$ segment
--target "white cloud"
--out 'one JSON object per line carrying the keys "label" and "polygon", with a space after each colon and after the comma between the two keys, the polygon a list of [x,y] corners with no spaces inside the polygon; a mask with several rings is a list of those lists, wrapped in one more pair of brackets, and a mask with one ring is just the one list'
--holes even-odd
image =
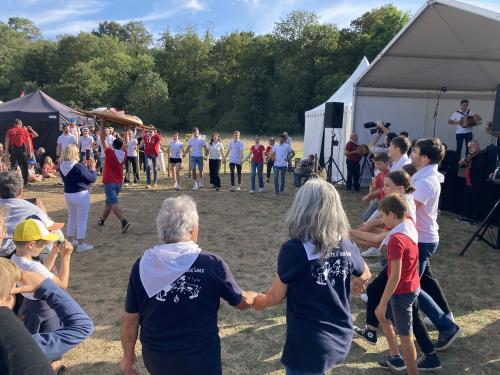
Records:
{"label": "white cloud", "polygon": [[198,0],[187,0],[185,4],[185,8],[189,9],[193,11],[198,12],[202,11],[206,9],[206,5],[202,3]]}
{"label": "white cloud", "polygon": [[99,13],[107,6],[107,3],[103,1],[93,0],[88,0],[86,1],[74,1],[66,3],[60,7],[54,4],[52,9],[38,13],[32,14],[30,17],[36,24],[41,26],[60,22],[64,22],[70,19],[81,19],[81,17]]}
{"label": "white cloud", "polygon": [[51,36],[66,34],[77,34],[80,32],[91,31],[97,28],[99,21],[93,20],[75,20],[65,23],[61,24],[53,28],[46,29],[42,32],[46,35]]}

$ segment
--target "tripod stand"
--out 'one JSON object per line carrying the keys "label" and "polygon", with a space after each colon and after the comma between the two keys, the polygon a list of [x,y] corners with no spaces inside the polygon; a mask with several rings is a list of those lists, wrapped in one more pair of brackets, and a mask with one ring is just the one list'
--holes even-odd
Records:
{"label": "tripod stand", "polygon": [[496,213],[500,208],[500,199],[498,199],[496,203],[483,221],[480,226],[469,240],[463,249],[460,253],[460,256],[464,256],[465,253],[476,238],[485,242],[491,247],[495,249],[500,249],[500,223],[499,223],[497,236],[495,244],[484,236],[489,227],[492,223]]}
{"label": "tripod stand", "polygon": [[[321,168],[318,172],[318,173],[322,172],[326,167],[327,169],[327,181],[333,184],[336,184],[342,181],[346,184],[346,181],[338,165],[334,159],[333,156],[333,150],[334,146],[338,146],[339,142],[334,138],[336,137],[334,132],[332,129],[332,138],[330,148],[330,155],[327,161]],[[333,178],[333,167],[334,165],[338,173],[341,177],[340,179],[334,181]]]}
{"label": "tripod stand", "polygon": [[369,168],[368,169],[372,178],[374,175],[374,171],[370,162],[368,155],[363,155],[363,160],[360,172],[360,182],[364,174],[365,168]]}

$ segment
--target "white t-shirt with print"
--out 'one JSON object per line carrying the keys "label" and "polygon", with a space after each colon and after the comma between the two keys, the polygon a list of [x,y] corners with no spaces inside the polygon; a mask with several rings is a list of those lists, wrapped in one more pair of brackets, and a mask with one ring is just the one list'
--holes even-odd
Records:
{"label": "white t-shirt with print", "polygon": [[[455,125],[456,127],[456,134],[463,134],[470,133],[472,132],[472,128],[465,128],[460,125]],[[462,121],[463,117],[464,117],[464,113],[457,111],[456,111],[450,116],[450,120],[457,121]],[[465,113],[469,116],[473,116],[476,114],[475,113],[469,110],[469,111]]]}
{"label": "white t-shirt with print", "polygon": [[191,146],[191,156],[194,157],[203,157],[203,148],[206,144],[206,141],[200,137],[194,137],[194,136],[188,141],[188,146]]}
{"label": "white t-shirt with print", "polygon": [[88,149],[92,149],[93,137],[89,135],[88,137],[82,136],[80,138],[80,151],[82,152],[84,152]]}
{"label": "white t-shirt with print", "polygon": [[169,157],[178,159],[182,158],[182,156],[181,152],[183,147],[183,143],[178,140],[176,141],[171,141],[169,147],[170,152],[169,153]]}
{"label": "white t-shirt with print", "polygon": [[77,139],[71,134],[62,134],[58,137],[57,144],[61,145],[60,146],[61,150],[62,153],[70,144],[77,144]]}
{"label": "white t-shirt with print", "polygon": [[212,159],[221,160],[223,155],[223,145],[219,140],[218,142],[214,142],[213,144],[208,146],[209,148],[209,159]]}
{"label": "white t-shirt with print", "polygon": [[289,144],[285,143],[283,144],[278,144],[273,146],[273,152],[275,153],[275,157],[274,166],[279,167],[286,167],[288,162],[288,156],[291,152],[291,148]]}
{"label": "white t-shirt with print", "polygon": [[233,139],[228,145],[228,149],[230,153],[230,163],[238,164],[242,164],[242,155],[244,148],[244,143],[239,140],[235,140]]}
{"label": "white t-shirt with print", "polygon": [[[18,256],[14,254],[11,259],[11,261],[18,265],[20,269],[24,271],[35,272],[42,276],[46,279],[46,278],[53,279],[54,274],[49,271],[42,263],[22,257],[18,257]],[[33,293],[21,293],[26,298],[32,300],[36,300],[33,295]]]}
{"label": "white t-shirt with print", "polygon": [[412,183],[415,189],[413,196],[414,200],[423,204],[416,211],[416,225],[420,243],[439,243],[439,227],[437,222],[439,198],[441,190],[441,186],[437,175],[433,175],[422,178],[418,175],[425,169],[434,167],[431,164],[416,173],[412,178]]}

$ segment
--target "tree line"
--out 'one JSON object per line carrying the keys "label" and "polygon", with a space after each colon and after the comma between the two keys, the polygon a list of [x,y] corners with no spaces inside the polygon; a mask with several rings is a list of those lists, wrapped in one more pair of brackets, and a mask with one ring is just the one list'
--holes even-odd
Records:
{"label": "tree line", "polygon": [[321,22],[316,14],[305,11],[294,11],[276,22],[272,33],[257,35],[251,31],[234,32],[215,38],[210,29],[200,34],[193,26],[176,33],[167,28],[156,41],[142,22],[130,22],[124,25],[111,21],[102,22],[93,32],[81,32],[77,35],[63,35],[54,40],[44,39],[36,25],[29,19],[13,17],[6,22],[0,22],[0,99],[4,101],[17,97],[22,89],[26,92],[40,89],[69,106],[87,109],[103,106],[124,109],[161,128],[186,130],[196,126],[207,129],[231,130],[238,129],[255,134],[287,130],[292,133],[303,132],[304,112],[322,103],[337,89],[356,67],[363,55],[372,61],[383,48],[409,19],[409,14],[389,4],[370,11],[352,21],[349,27],[340,29],[334,24]]}

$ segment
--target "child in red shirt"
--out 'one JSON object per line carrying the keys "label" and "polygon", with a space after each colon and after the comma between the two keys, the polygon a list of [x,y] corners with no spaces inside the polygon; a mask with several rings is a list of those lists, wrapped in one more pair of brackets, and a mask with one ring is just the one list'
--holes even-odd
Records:
{"label": "child in red shirt", "polygon": [[[387,270],[388,280],[379,304],[376,309],[375,313],[382,327],[387,340],[391,356],[399,356],[399,352],[395,332],[400,336],[403,352],[403,356],[408,375],[418,374],[416,349],[413,342],[412,325],[412,306],[418,296],[420,289],[420,283],[418,269],[418,234],[412,219],[406,219],[408,212],[408,206],[405,198],[398,194],[392,194],[383,199],[379,206],[383,222],[390,230],[386,236],[387,246],[388,266]],[[390,369],[399,372],[405,368],[392,368],[392,364],[388,362]]]}

